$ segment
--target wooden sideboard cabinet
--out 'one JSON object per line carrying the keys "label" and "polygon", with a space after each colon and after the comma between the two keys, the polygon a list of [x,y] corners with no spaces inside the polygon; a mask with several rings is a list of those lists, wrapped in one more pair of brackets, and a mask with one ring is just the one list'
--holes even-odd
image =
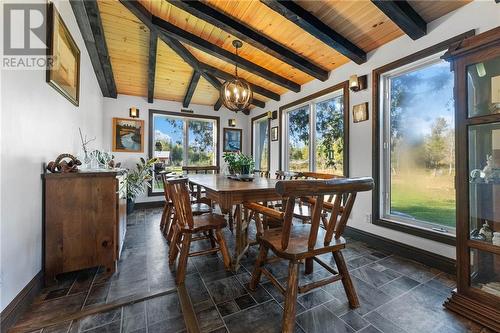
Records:
{"label": "wooden sideboard cabinet", "polygon": [[123,171],[110,170],[108,171],[82,171],[75,173],[47,173],[42,176],[44,187],[44,223],[43,227],[44,237],[44,263],[45,283],[49,285],[55,283],[57,274],[103,265],[109,273],[113,273],[120,253],[126,230],[126,197],[125,186],[120,186],[125,180],[125,175]]}

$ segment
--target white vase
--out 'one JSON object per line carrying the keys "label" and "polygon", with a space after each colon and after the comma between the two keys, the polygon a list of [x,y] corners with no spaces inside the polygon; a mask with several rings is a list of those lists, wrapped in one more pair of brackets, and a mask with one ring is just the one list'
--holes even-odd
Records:
{"label": "white vase", "polygon": [[492,241],[493,245],[500,246],[500,232],[494,232],[493,235]]}

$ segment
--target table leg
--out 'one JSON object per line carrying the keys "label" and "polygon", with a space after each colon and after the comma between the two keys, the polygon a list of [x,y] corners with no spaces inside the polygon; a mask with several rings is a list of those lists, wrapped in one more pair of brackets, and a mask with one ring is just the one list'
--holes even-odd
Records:
{"label": "table leg", "polygon": [[236,228],[235,251],[232,262],[232,267],[235,272],[239,269],[240,265],[240,261],[243,256],[249,248],[248,233],[248,221],[244,221],[242,218],[241,204],[237,204],[235,210]]}

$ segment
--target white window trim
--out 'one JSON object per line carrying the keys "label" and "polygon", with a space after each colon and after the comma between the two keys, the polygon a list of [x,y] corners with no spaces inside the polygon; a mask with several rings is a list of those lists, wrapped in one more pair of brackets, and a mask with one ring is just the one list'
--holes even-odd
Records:
{"label": "white window trim", "polygon": [[[284,152],[282,155],[284,170],[289,170],[289,116],[288,118],[289,113],[308,106],[309,112],[309,131],[310,135],[309,146],[309,169],[312,173],[316,171],[315,159],[316,155],[316,116],[316,104],[337,97],[342,96],[344,92],[342,87],[337,90],[332,92],[298,105],[283,110],[284,117],[282,117],[283,135],[284,136],[282,150]],[[343,112],[349,112],[344,108]]]}
{"label": "white window trim", "polygon": [[379,166],[380,191],[379,196],[379,209],[381,218],[392,222],[426,230],[431,230],[448,234],[456,234],[456,228],[449,227],[433,222],[407,218],[390,214],[391,178],[391,173],[390,166],[391,162],[390,147],[390,112],[387,112],[390,101],[390,80],[395,77],[425,67],[441,62],[440,56],[445,52],[440,52],[392,70],[380,75],[379,85],[381,88],[379,98],[380,103],[379,108],[382,112],[379,125],[381,132],[379,146],[380,147]]}

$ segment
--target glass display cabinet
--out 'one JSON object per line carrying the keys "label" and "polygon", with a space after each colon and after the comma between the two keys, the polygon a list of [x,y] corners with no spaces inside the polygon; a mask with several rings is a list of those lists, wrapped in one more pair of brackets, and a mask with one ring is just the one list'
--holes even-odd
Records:
{"label": "glass display cabinet", "polygon": [[496,331],[500,331],[500,27],[454,44],[442,58],[450,62],[455,78],[456,140],[457,237],[457,288],[445,303],[447,308]]}

